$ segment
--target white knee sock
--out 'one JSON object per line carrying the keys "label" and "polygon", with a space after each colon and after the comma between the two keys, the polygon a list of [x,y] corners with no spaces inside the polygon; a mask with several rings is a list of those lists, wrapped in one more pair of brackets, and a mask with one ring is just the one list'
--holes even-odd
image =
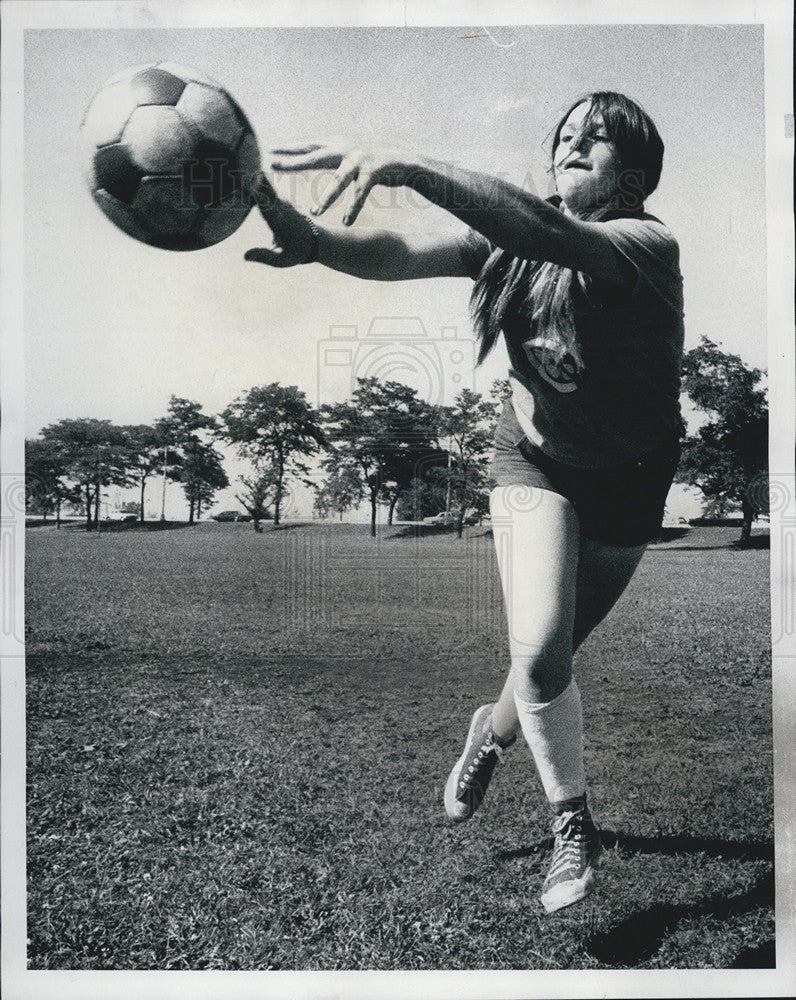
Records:
{"label": "white knee sock", "polygon": [[514,695],[521,728],[534,758],[548,800],[553,804],[584,796],[586,789],[583,756],[583,726],[581,702],[578,688],[573,677],[567,688],[552,701],[544,703],[529,703]]}

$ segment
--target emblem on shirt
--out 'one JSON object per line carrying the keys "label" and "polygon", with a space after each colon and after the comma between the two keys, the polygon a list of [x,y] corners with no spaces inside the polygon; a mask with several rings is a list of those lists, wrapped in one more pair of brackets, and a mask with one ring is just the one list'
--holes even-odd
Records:
{"label": "emblem on shirt", "polygon": [[529,361],[538,375],[559,392],[566,393],[574,391],[578,388],[577,379],[577,364],[572,354],[568,352],[558,361],[553,350],[553,342],[546,340],[536,339],[522,344]]}

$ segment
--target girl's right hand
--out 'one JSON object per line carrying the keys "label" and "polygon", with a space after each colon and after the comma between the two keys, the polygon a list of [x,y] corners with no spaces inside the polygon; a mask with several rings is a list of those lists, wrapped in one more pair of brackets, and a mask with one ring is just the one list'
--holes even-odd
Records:
{"label": "girl's right hand", "polygon": [[280,198],[271,184],[263,173],[259,173],[251,189],[251,196],[272,233],[273,241],[271,248],[252,248],[245,253],[244,259],[281,268],[285,268],[309,262],[317,257],[317,236],[313,224],[290,203]]}
{"label": "girl's right hand", "polygon": [[311,210],[313,215],[320,215],[335,202],[350,185],[353,191],[353,200],[344,213],[342,223],[348,227],[355,221],[373,187],[377,185],[393,187],[405,185],[416,168],[412,156],[402,150],[382,148],[364,149],[346,141],[334,141],[272,150],[271,169],[279,171],[330,170],[335,171],[326,190]]}

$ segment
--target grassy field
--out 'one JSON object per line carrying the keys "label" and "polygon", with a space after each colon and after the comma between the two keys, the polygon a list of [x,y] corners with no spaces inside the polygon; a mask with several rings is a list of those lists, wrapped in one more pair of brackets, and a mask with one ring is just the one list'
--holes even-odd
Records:
{"label": "grassy field", "polygon": [[475,707],[494,696],[508,658],[491,537],[478,527],[464,537],[392,528],[373,541],[360,526],[289,525],[257,535],[246,525],[203,524],[167,532],[133,529],[95,535],[72,529],[35,528],[27,536],[28,929],[31,969],[552,969],[772,967],[774,962],[772,760],[767,551],[734,549],[735,528],[694,528],[652,548],[611,618],[585,643],[575,665],[584,703],[590,796],[608,846],[596,896],[550,918],[537,900],[549,848],[549,817],[527,749],[517,746],[499,773],[484,807],[469,824],[451,826],[441,807],[442,788]]}

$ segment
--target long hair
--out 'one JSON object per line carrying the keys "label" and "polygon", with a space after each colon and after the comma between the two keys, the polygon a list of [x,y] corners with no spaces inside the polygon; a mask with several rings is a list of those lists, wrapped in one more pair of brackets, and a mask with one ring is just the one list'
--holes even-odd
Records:
{"label": "long hair", "polygon": [[[498,248],[491,254],[474,284],[470,302],[475,329],[480,341],[478,363],[482,362],[495,344],[507,320],[523,319],[526,325],[536,323],[545,333],[546,351],[556,363],[569,353],[580,370],[582,361],[576,341],[572,297],[575,280],[585,290],[585,275],[549,261],[534,261],[518,258]],[[644,201],[657,187],[661,173],[664,145],[652,120],[636,103],[617,92],[601,91],[589,94],[573,103],[560,119],[553,133],[550,168],[551,172],[562,129],[573,110],[585,102],[590,105],[580,129],[586,129],[595,115],[601,115],[606,133],[616,148],[620,167],[616,186],[605,201],[584,212],[575,213],[585,221],[598,221],[609,216],[631,215],[643,211]]]}

